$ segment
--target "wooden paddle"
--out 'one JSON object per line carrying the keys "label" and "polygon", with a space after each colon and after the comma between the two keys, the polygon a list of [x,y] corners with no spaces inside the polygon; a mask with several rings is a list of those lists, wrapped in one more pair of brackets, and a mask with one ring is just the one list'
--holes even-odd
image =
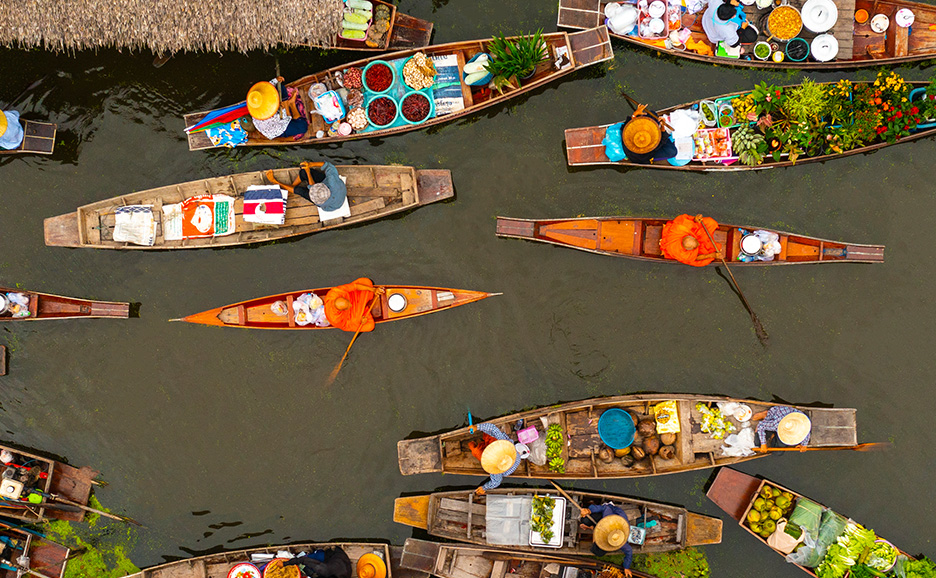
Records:
{"label": "wooden paddle", "polygon": [[[552,480],[549,480],[552,485],[574,506],[581,510],[585,509],[579,504],[562,488],[556,483]],[[587,518],[590,519],[597,526],[597,521],[588,513]]]}
{"label": "wooden paddle", "polygon": [[[119,515],[108,512],[81,504],[55,494],[47,494],[43,492],[36,492],[52,501],[68,505],[74,507],[112,519],[144,527],[141,523],[127,516]],[[55,504],[42,503],[36,506],[56,508]]]}
{"label": "wooden paddle", "polygon": [[757,336],[762,346],[766,348],[768,344],[769,337],[760,320],[750,306],[739,286],[725,259],[723,254],[719,255],[717,242],[716,244],[713,237],[703,223],[702,228],[712,243],[716,250],[716,254],[724,266],[730,277],[745,307],[749,313]]}
{"label": "wooden paddle", "polygon": [[867,451],[883,450],[891,446],[890,442],[880,442],[878,443],[866,443],[853,446],[805,447],[807,448],[792,447],[770,447],[762,449],[759,446],[752,449],[757,453],[788,452],[811,451],[836,451],[840,450]]}

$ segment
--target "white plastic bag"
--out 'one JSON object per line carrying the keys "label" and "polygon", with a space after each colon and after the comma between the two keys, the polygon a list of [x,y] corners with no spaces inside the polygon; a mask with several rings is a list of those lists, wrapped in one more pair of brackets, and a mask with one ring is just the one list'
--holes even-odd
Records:
{"label": "white plastic bag", "polygon": [[749,427],[745,427],[740,432],[727,436],[722,447],[722,451],[723,455],[733,457],[742,457],[749,456],[754,454],[755,441],[754,430]]}
{"label": "white plastic bag", "polygon": [[697,111],[686,109],[679,109],[669,114],[669,123],[673,130],[672,134],[674,138],[685,137],[690,137],[695,133],[699,126],[701,118],[701,114]]}
{"label": "white plastic bag", "polygon": [[539,466],[543,466],[547,464],[546,453],[546,449],[545,436],[541,436],[528,445],[530,452],[528,459],[531,462]]}

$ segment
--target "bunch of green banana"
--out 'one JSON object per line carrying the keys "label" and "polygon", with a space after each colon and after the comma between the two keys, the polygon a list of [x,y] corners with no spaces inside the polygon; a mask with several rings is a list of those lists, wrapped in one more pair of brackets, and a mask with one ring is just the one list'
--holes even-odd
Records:
{"label": "bunch of green banana", "polygon": [[546,454],[549,469],[556,472],[564,473],[565,469],[564,459],[562,457],[563,436],[562,427],[558,424],[553,424],[548,427],[545,440],[547,449]]}
{"label": "bunch of green banana", "polygon": [[742,163],[748,166],[755,166],[761,164],[764,158],[764,154],[758,150],[765,148],[765,140],[762,134],[756,133],[750,125],[743,125],[732,134],[732,148],[734,153],[738,155]]}

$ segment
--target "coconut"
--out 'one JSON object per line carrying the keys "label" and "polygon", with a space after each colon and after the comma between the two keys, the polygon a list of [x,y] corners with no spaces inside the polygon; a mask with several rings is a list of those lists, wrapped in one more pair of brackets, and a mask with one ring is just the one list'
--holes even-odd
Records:
{"label": "coconut", "polygon": [[626,455],[621,458],[621,461],[623,465],[623,466],[629,468],[633,466],[635,462],[634,456],[630,455]]}
{"label": "coconut", "polygon": [[635,460],[641,460],[647,455],[644,449],[640,447],[633,447],[631,454]]}
{"label": "coconut", "polygon": [[623,457],[627,455],[631,452],[631,448],[630,446],[622,449],[616,449],[614,453],[616,457]]}
{"label": "coconut", "polygon": [[601,461],[605,463],[610,463],[614,460],[614,456],[611,450],[607,448],[603,448],[598,452],[598,456]]}
{"label": "coconut", "polygon": [[656,425],[654,420],[649,419],[645,419],[640,421],[637,425],[637,430],[641,435],[645,437],[649,437],[655,435],[656,431]]}
{"label": "coconut", "polygon": [[659,457],[665,460],[670,460],[675,458],[675,448],[671,445],[665,445],[659,449]]}
{"label": "coconut", "polygon": [[672,433],[665,433],[660,435],[660,440],[663,445],[674,445],[676,440],[676,434]]}
{"label": "coconut", "polygon": [[649,437],[644,440],[643,445],[643,449],[650,455],[656,455],[661,447],[660,439],[657,437]]}

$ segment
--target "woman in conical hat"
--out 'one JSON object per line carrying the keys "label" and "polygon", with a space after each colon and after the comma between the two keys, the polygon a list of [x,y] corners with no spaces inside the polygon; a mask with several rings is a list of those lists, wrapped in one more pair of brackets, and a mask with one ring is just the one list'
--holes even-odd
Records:
{"label": "woman in conical hat", "polygon": [[19,113],[16,111],[2,111],[0,114],[0,149],[11,150],[18,148],[22,144],[24,137],[24,131],[19,119]]}
{"label": "woman in conical hat", "polygon": [[496,426],[489,423],[482,423],[477,426],[479,432],[495,439],[485,446],[480,458],[482,467],[490,476],[489,480],[476,489],[476,494],[483,495],[486,490],[497,488],[502,482],[504,477],[512,474],[518,467],[521,459],[514,444],[507,435]]}
{"label": "woman in conical hat", "polygon": [[767,432],[775,432],[781,444],[788,446],[799,446],[800,451],[805,451],[810,438],[811,422],[806,414],[789,406],[775,406],[764,412],[760,412],[752,416],[752,420],[760,420],[756,429],[760,442],[762,451],[767,450]]}

